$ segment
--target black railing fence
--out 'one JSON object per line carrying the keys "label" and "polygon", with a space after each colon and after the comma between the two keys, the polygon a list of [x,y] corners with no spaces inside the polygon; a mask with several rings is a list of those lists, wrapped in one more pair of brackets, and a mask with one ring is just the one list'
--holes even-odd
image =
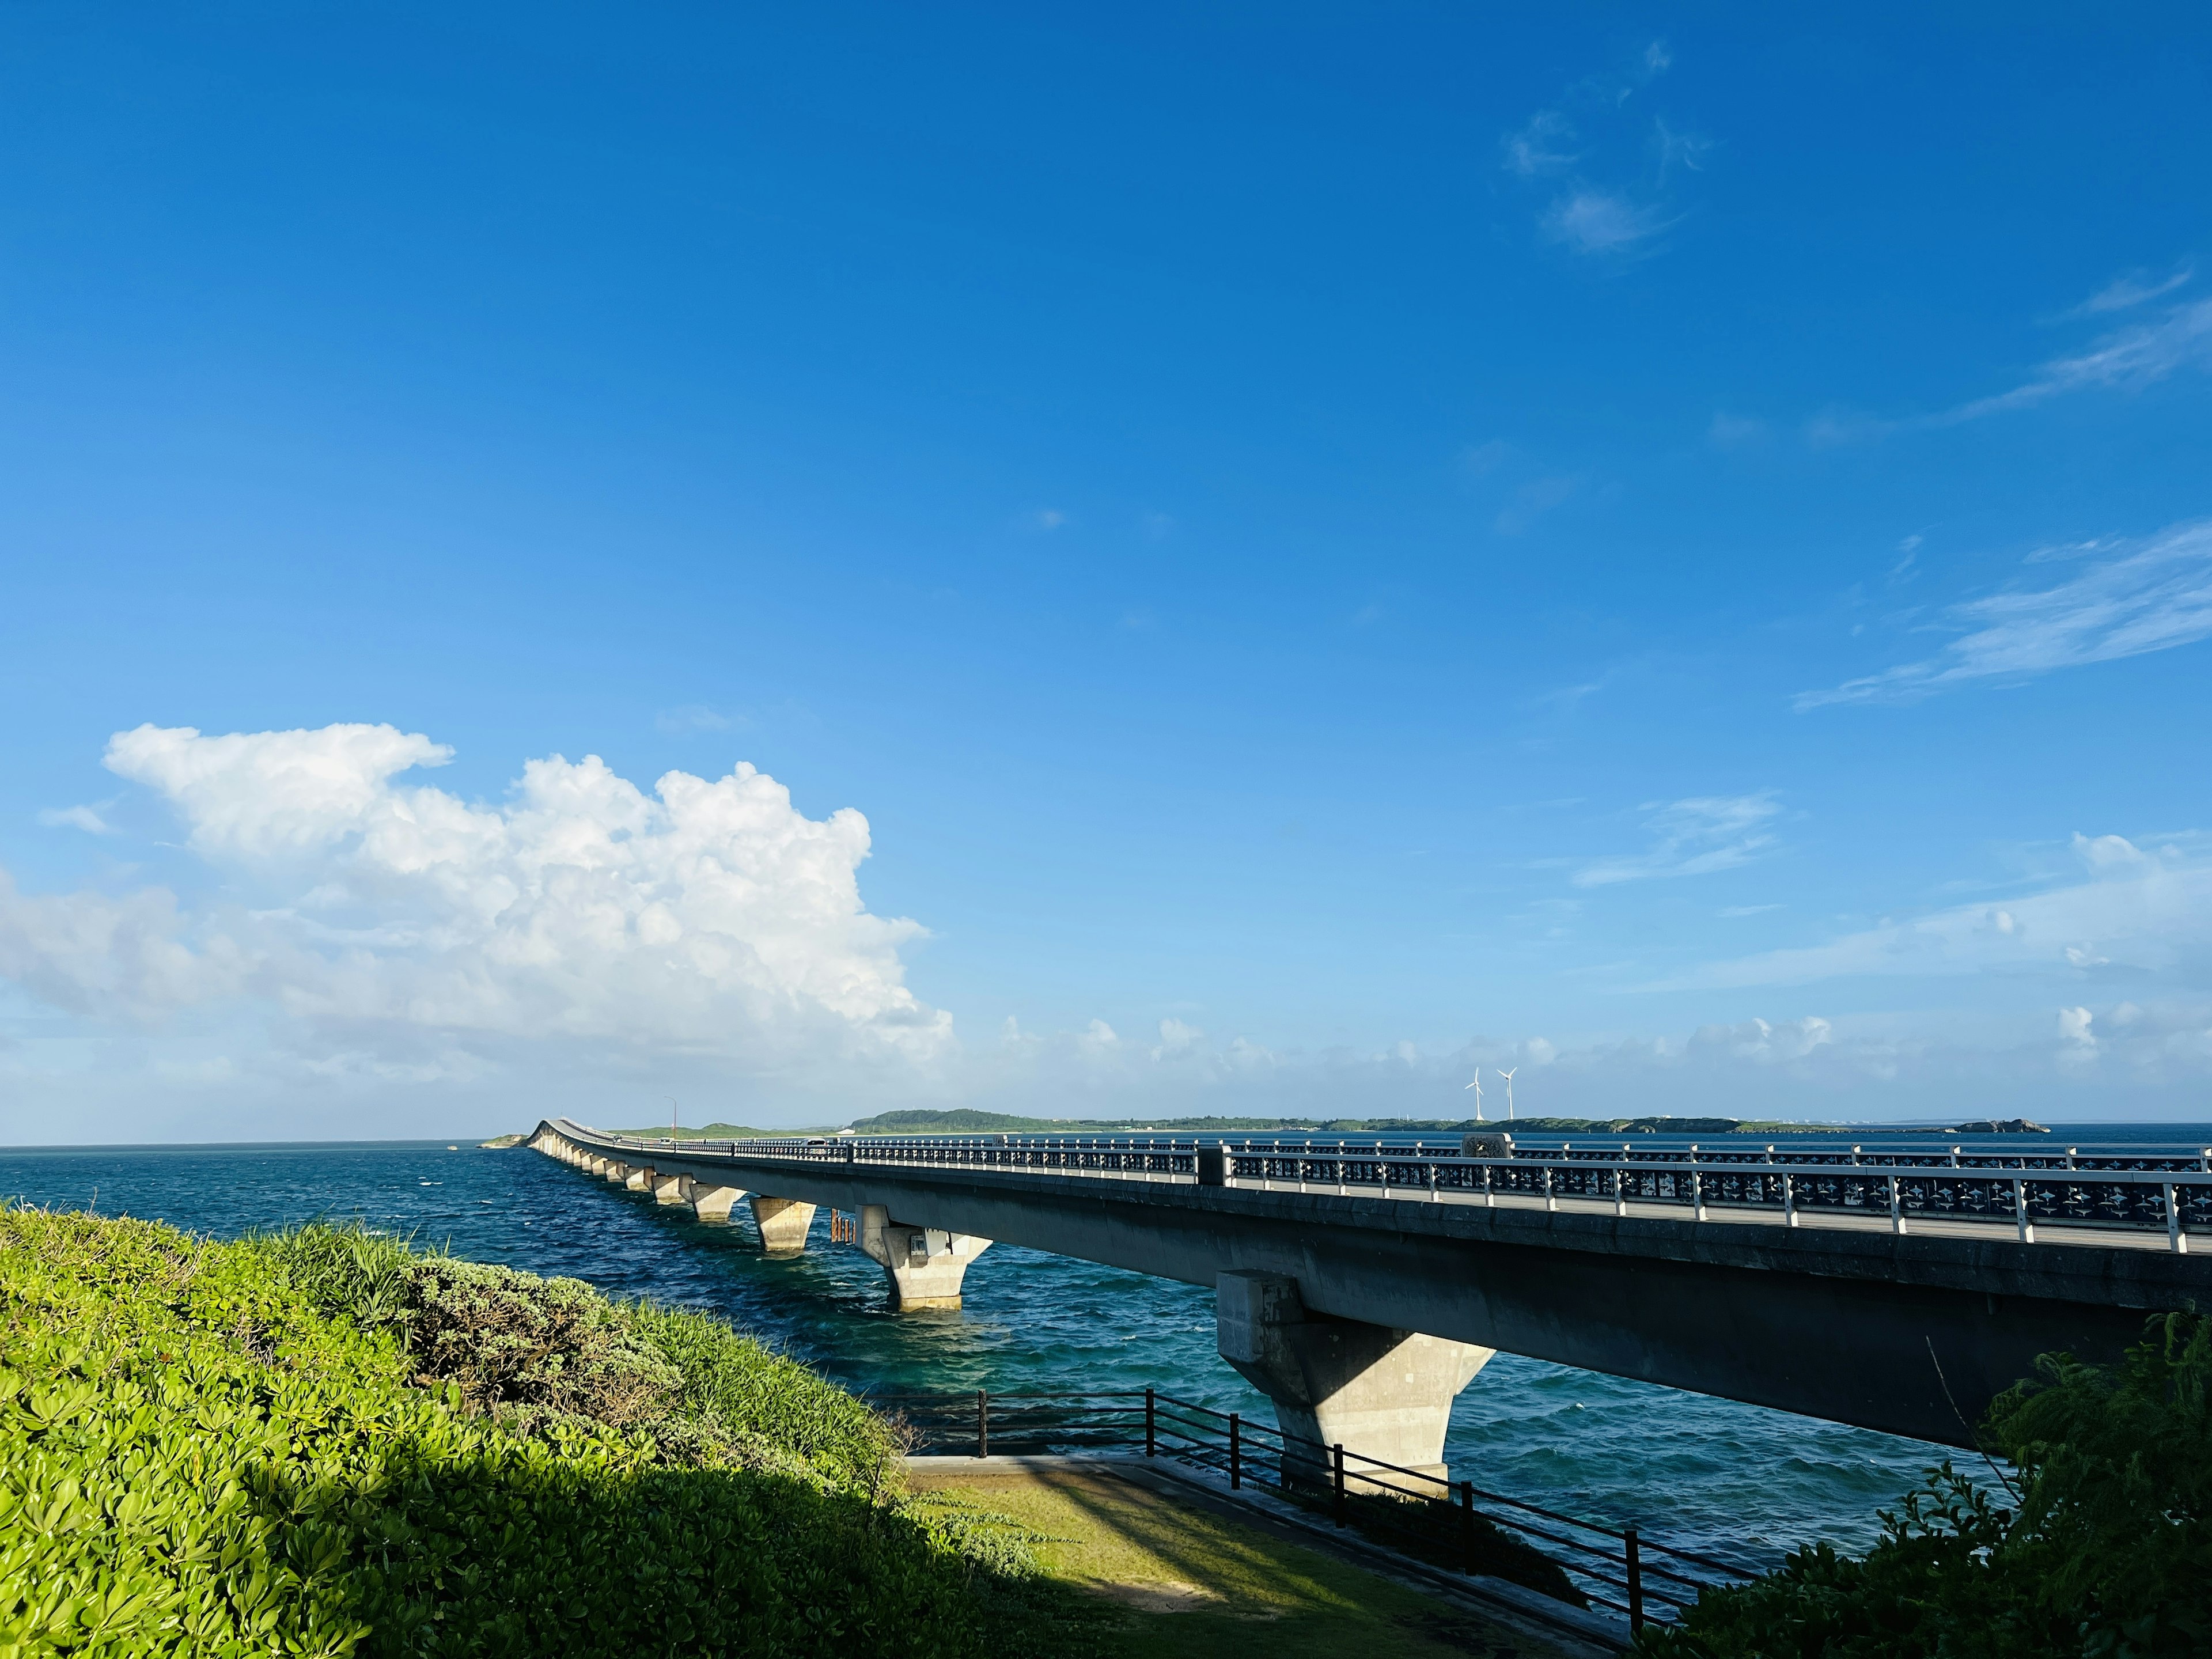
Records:
{"label": "black railing fence", "polygon": [[1231,1489],[1263,1486],[1301,1506],[1435,1565],[1507,1579],[1571,1605],[1609,1609],[1638,1630],[1647,1622],[1674,1622],[1706,1586],[1748,1578],[1750,1571],[1705,1555],[1653,1543],[1633,1527],[1618,1528],[1585,1521],[1483,1488],[1283,1433],[1279,1428],[1147,1389],[1141,1391],[1032,1394],[894,1394],[871,1395],[871,1402],[905,1423],[918,1449],[981,1457],[1006,1451],[1140,1451],[1146,1457],[1168,1457],[1220,1474]]}
{"label": "black railing fence", "polygon": [[576,1127],[588,1147],[741,1161],[970,1170],[1381,1197],[1404,1200],[1608,1210],[1698,1221],[1764,1220],[1778,1225],[1875,1225],[1903,1234],[1919,1223],[1969,1224],[2036,1243],[2038,1226],[2067,1229],[2066,1243],[2081,1243],[2083,1232],[2186,1253],[2191,1235],[2212,1232],[2212,1147],[1894,1144],[1643,1146],[1618,1139],[1517,1146],[1501,1134],[1428,1141],[995,1134],[935,1137],[854,1136],[679,1141],[601,1134]]}

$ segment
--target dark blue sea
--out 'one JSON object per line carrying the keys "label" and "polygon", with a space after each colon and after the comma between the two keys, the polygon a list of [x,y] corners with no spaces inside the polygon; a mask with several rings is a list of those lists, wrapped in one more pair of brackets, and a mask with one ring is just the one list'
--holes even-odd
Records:
{"label": "dark blue sea", "polygon": [[[534,1153],[431,1142],[0,1151],[0,1196],[34,1205],[153,1218],[220,1238],[318,1218],[360,1220],[477,1260],[584,1279],[612,1293],[714,1311],[853,1388],[876,1392],[1109,1390],[1152,1387],[1272,1422],[1272,1411],[1217,1355],[1211,1291],[1002,1244],[970,1268],[958,1312],[889,1314],[880,1270],[853,1247],[828,1243],[828,1212],[818,1212],[811,1247],[799,1258],[766,1258],[748,1219],[710,1225]],[[1640,1525],[1656,1540],[1760,1565],[1818,1537],[1862,1547],[1879,1532],[1877,1515],[1951,1451],[1915,1442],[1500,1353],[1458,1400],[1446,1453],[1455,1470],[1484,1486],[1595,1520]],[[2206,1145],[2207,1125],[2061,1129],[2042,1145],[2152,1140]]]}

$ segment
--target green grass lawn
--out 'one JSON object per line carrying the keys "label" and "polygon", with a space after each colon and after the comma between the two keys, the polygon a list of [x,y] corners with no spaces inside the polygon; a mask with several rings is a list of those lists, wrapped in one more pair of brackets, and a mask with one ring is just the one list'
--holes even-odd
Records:
{"label": "green grass lawn", "polygon": [[1264,1654],[1270,1659],[1432,1659],[1474,1654],[1490,1659],[1560,1659],[1563,1651],[1324,1553],[1167,1499],[1107,1473],[1070,1468],[962,1470],[909,1464],[908,1479],[918,1504],[936,1504],[975,1521],[993,1515],[1021,1531],[1046,1574],[1115,1610],[1102,1638],[1105,1650],[1146,1659],[1200,1659]]}

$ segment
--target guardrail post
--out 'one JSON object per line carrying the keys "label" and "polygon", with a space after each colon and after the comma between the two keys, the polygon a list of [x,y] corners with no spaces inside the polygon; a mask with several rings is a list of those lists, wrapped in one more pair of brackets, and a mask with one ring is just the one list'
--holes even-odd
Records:
{"label": "guardrail post", "polygon": [[1902,1182],[1900,1173],[1893,1168],[1888,1177],[1891,1218],[1893,1233],[1903,1234],[1906,1230],[1905,1219],[1903,1212],[1901,1198]]}
{"label": "guardrail post", "polygon": [[976,1414],[976,1455],[979,1459],[988,1457],[988,1392],[979,1389],[975,1395]]}
{"label": "guardrail post", "polygon": [[1543,1168],[1545,1204],[1547,1212],[1557,1212],[1557,1200],[1552,1166],[1547,1162]]}
{"label": "guardrail post", "polygon": [[2169,1247],[2173,1253],[2187,1253],[2186,1234],[2181,1229],[2181,1196],[2183,1189],[2179,1182],[2167,1182],[2166,1186]]}
{"label": "guardrail post", "polygon": [[1346,1487],[1345,1449],[1341,1442],[1333,1444],[1332,1450],[1333,1480],[1333,1520],[1338,1527],[1345,1526],[1346,1507]]}
{"label": "guardrail post", "polygon": [[1630,1627],[1632,1633],[1639,1632],[1644,1625],[1644,1596],[1641,1579],[1640,1551],[1638,1529],[1632,1526],[1626,1528],[1624,1534]]}
{"label": "guardrail post", "polygon": [[1707,1220],[1706,1208],[1701,1175],[1695,1161],[1698,1149],[1693,1145],[1690,1149],[1691,1160],[1690,1178],[1694,1221],[1702,1222]]}
{"label": "guardrail post", "polygon": [[1783,1200],[1786,1225],[1793,1228],[1800,1225],[1795,1202],[1794,1176],[1785,1170],[1781,1177]]}
{"label": "guardrail post", "polygon": [[1460,1503],[1463,1571],[1471,1576],[1477,1571],[1477,1534],[1474,1523],[1474,1493],[1471,1481],[1462,1481],[1460,1486]]}
{"label": "guardrail post", "polygon": [[1148,1386],[1145,1391],[1145,1454],[1148,1458],[1156,1455],[1157,1419],[1157,1404],[1156,1389]]}
{"label": "guardrail post", "polygon": [[2025,1178],[2015,1177],[2013,1183],[2019,1242],[2028,1243],[2034,1243],[2034,1232],[2028,1206]]}
{"label": "guardrail post", "polygon": [[1231,1413],[1229,1420],[1229,1468],[1230,1485],[1233,1490],[1241,1488],[1242,1475],[1241,1461],[1241,1419],[1239,1414]]}

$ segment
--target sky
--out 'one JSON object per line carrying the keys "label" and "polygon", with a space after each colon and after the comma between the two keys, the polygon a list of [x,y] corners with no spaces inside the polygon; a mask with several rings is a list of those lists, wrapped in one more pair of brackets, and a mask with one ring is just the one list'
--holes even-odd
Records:
{"label": "sky", "polygon": [[537,1121],[830,1123],[891,1109],[967,1106],[1046,1115],[1462,1116],[1485,1107],[1585,1116],[1664,1112],[1837,1121],[2212,1119],[2212,20],[2198,7],[1928,9],[1307,7],[74,7],[27,0],[0,18],[0,1140],[19,1143],[487,1134]]}

